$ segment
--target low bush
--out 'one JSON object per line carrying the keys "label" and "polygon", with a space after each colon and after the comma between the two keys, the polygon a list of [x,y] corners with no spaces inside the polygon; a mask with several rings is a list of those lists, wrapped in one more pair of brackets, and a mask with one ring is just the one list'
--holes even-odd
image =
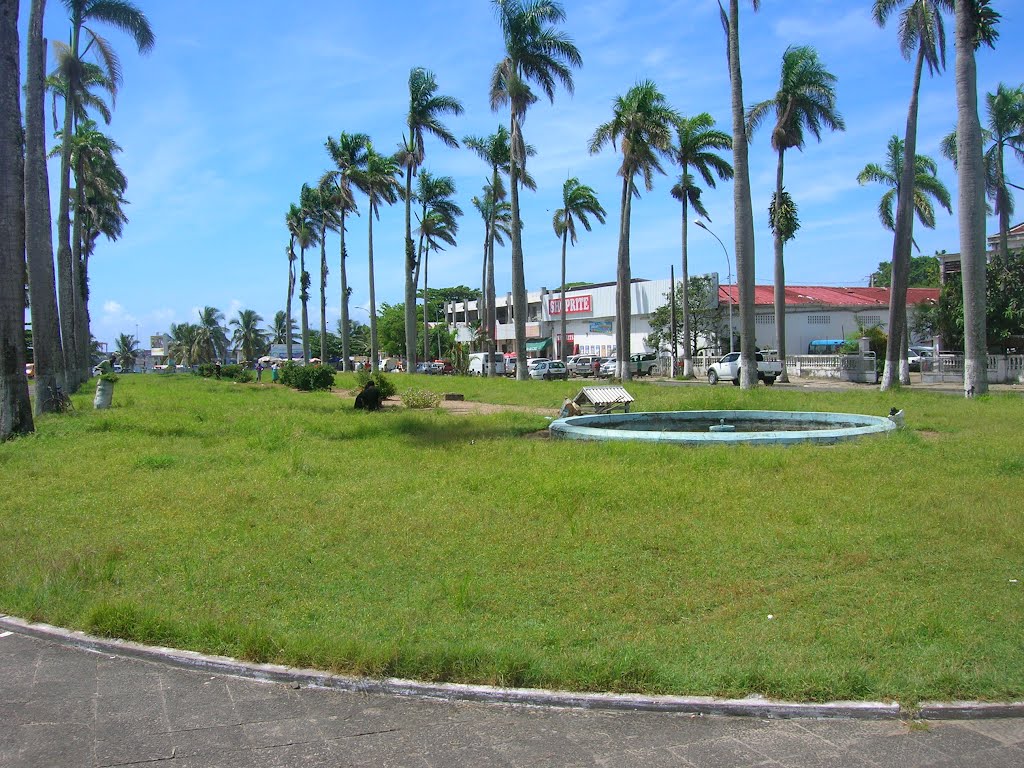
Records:
{"label": "low bush", "polygon": [[196,370],[197,375],[205,378],[209,378],[214,376],[216,372],[215,365],[211,363],[201,363]]}
{"label": "low bush", "polygon": [[280,377],[281,383],[301,391],[328,390],[333,386],[335,372],[330,366],[320,365],[312,365],[302,366],[289,362],[282,367]]}
{"label": "low bush", "polygon": [[363,388],[367,382],[373,379],[377,388],[380,393],[381,401],[395,395],[397,391],[397,389],[392,379],[387,375],[381,372],[373,373],[369,371],[364,370],[356,372],[356,379],[360,388]]}
{"label": "low bush", "polygon": [[255,377],[252,371],[240,365],[232,364],[223,367],[221,373],[222,377],[244,383],[253,381]]}
{"label": "low bush", "polygon": [[440,394],[429,390],[422,390],[417,389],[404,392],[401,396],[402,403],[409,409],[427,409],[437,407],[440,401]]}

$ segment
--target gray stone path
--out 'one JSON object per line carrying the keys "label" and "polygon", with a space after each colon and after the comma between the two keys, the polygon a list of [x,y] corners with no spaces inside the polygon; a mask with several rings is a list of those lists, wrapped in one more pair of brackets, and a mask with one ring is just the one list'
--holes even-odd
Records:
{"label": "gray stone path", "polygon": [[16,633],[0,633],[0,766],[46,768],[153,765],[174,768],[330,767],[341,766],[639,766],[817,768],[821,766],[913,768],[919,766],[1024,767],[1024,719],[931,722],[922,726],[893,721],[833,720],[780,720],[578,710],[439,701],[316,689],[296,689],[280,683],[262,683],[88,651]]}

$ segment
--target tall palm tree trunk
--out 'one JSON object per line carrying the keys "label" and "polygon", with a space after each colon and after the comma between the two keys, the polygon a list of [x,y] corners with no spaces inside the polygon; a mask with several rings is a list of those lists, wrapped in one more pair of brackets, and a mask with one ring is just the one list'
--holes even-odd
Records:
{"label": "tall palm tree trunk", "polygon": [[900,359],[907,356],[903,342],[906,312],[906,298],[909,279],[909,261],[913,238],[913,203],[919,90],[924,60],[924,48],[922,44],[918,49],[914,72],[912,93],[908,110],[904,143],[903,165],[898,189],[892,262],[892,272],[886,356],[880,389],[886,391],[900,384]]}
{"label": "tall palm tree trunk", "polygon": [[429,249],[427,249],[422,252],[421,260],[422,258],[424,281],[423,309],[424,323],[424,361],[430,360],[430,345],[428,317],[428,271]]}
{"label": "tall palm tree trunk", "polygon": [[[26,214],[26,241],[35,369],[35,387],[37,392],[44,393],[56,386],[65,387],[65,372],[57,303],[51,223],[51,215],[45,145],[45,109],[44,105],[46,41],[43,37],[43,19],[46,0],[32,0],[28,31],[27,75],[25,93],[26,113],[25,192]],[[56,402],[45,397],[35,397],[35,414],[45,413],[48,405],[55,408]]]}
{"label": "tall palm tree trunk", "polygon": [[497,353],[497,341],[496,337],[497,317],[495,277],[495,239],[496,213],[492,213],[487,257],[486,312],[487,333],[489,358],[487,364],[489,376],[494,377],[497,373],[493,360]]}
{"label": "tall palm tree trunk", "polygon": [[[485,237],[483,247],[483,253],[481,271],[481,287],[480,296],[478,300],[477,313],[481,329],[486,331],[487,295],[487,280],[488,248],[490,229],[489,215],[485,223]],[[468,324],[468,307],[469,299],[467,298],[464,305],[466,309],[466,319]],[[487,341],[481,344],[481,352],[487,352]],[[482,369],[482,376],[488,376],[486,362]]]}
{"label": "tall palm tree trunk", "polygon": [[[782,227],[776,226],[773,239],[774,251],[774,315],[776,334],[776,348],[783,367],[778,381],[789,382],[786,363],[786,330],[785,326],[786,314],[785,289],[784,244]],[[779,150],[778,157],[775,198],[777,211],[781,210],[783,198],[784,150]]]}
{"label": "tall palm tree trunk", "polygon": [[632,377],[629,365],[631,334],[631,318],[629,244],[631,208],[631,197],[630,190],[632,179],[632,172],[623,173],[623,187],[621,201],[620,232],[617,261],[617,312],[616,355],[618,363],[618,377],[624,381],[629,381]]}
{"label": "tall palm tree trunk", "polygon": [[321,252],[320,307],[320,358],[321,364],[325,364],[327,360],[327,336],[328,330],[327,326],[326,309],[327,266],[326,249],[326,223],[322,220],[320,244]]}
{"label": "tall palm tree trunk", "polygon": [[0,440],[33,431],[34,427],[25,368],[24,327],[25,224],[24,197],[24,170],[20,94],[20,59],[18,29],[19,0],[0,0]]}
{"label": "tall palm tree trunk", "polygon": [[511,241],[511,252],[513,313],[517,356],[516,375],[517,380],[524,381],[528,380],[526,336],[526,320],[528,311],[522,247],[519,196],[519,164],[523,158],[516,157],[516,148],[520,141],[520,129],[513,109],[510,132],[513,157],[510,167]]}
{"label": "tall palm tree trunk", "polygon": [[340,225],[340,278],[341,296],[340,325],[343,363],[342,365],[343,371],[351,371],[350,355],[351,351],[351,343],[349,329],[349,314],[346,260],[347,256],[345,242],[345,213],[342,211]]}
{"label": "tall palm tree trunk", "polygon": [[494,362],[497,352],[496,328],[497,324],[496,292],[494,268],[495,242],[497,221],[498,201],[494,191],[498,189],[499,173],[498,168],[495,164],[492,168],[491,186],[493,199],[489,217],[486,250],[486,284],[485,288],[486,302],[487,358],[486,367],[488,377],[495,377],[497,373]]}
{"label": "tall palm tree trunk", "polygon": [[[371,204],[368,218],[369,222],[368,229],[368,260],[370,313],[369,314],[370,325],[371,369],[375,374],[379,368],[378,357],[378,338],[375,296],[373,237],[373,226],[374,208]],[[407,351],[412,359],[416,351],[409,353],[407,346]],[[415,346],[414,342],[413,351]]]}
{"label": "tall palm tree trunk", "polygon": [[290,245],[288,251],[289,255],[288,268],[288,290],[286,302],[286,352],[289,363],[293,355],[292,328],[292,304],[295,285],[294,257],[293,250],[293,245]]}
{"label": "tall palm tree trunk", "polygon": [[[1009,212],[1010,207],[1009,192],[1005,178],[1004,165],[1004,144],[999,140],[996,146],[996,176],[995,183],[997,199],[997,207],[999,211],[999,254],[1004,263],[1008,256],[1008,232],[1010,227]],[[974,90],[974,99],[976,104],[977,98],[975,81]],[[975,107],[975,115],[977,111]]]}
{"label": "tall palm tree trunk", "polygon": [[[981,395],[988,391],[987,368],[985,201],[981,127],[978,115],[977,80],[971,19],[973,3],[968,0],[955,0],[955,75],[958,118],[957,127],[959,225],[963,296],[965,357],[964,386],[966,395]],[[1002,220],[1007,214],[1005,205],[1001,212],[1001,250],[1005,249],[1004,240],[1008,226]]]}
{"label": "tall palm tree trunk", "polygon": [[755,282],[754,233],[748,162],[748,145],[745,127],[741,69],[739,53],[739,15],[738,0],[729,0],[728,46],[731,89],[734,184],[735,255],[739,300],[741,344],[741,387],[748,390],[757,384],[754,304]]}
{"label": "tall palm tree trunk", "polygon": [[567,227],[562,236],[561,268],[560,315],[560,359],[563,365],[567,363],[566,338],[567,325],[566,316],[566,261],[568,234]]}
{"label": "tall palm tree trunk", "polygon": [[308,308],[308,289],[305,284],[306,272],[304,258],[306,248],[303,245],[300,249],[300,270],[299,277],[301,312],[301,336],[303,359],[303,363],[308,363],[310,358],[309,341]]}
{"label": "tall palm tree trunk", "polygon": [[[406,346],[408,361],[408,371],[412,372],[416,370],[416,312],[416,299],[415,294],[418,281],[414,281],[415,250],[411,225],[412,181],[413,169],[411,165],[406,167],[405,206],[405,289],[404,322]],[[424,303],[424,317],[426,317],[426,307]],[[425,354],[424,360],[428,359],[429,355]]]}
{"label": "tall palm tree trunk", "polygon": [[76,367],[82,382],[89,378],[91,366],[90,361],[91,336],[89,328],[88,297],[88,277],[83,256],[83,224],[81,211],[84,207],[84,191],[80,180],[84,177],[84,161],[80,154],[75,166],[75,209],[72,230],[72,265],[74,281],[76,291],[74,308],[75,314],[74,324],[76,335]]}
{"label": "tall palm tree trunk", "polygon": [[[81,373],[76,363],[79,359],[75,320],[75,300],[77,285],[75,280],[71,241],[70,196],[71,158],[71,138],[73,134],[73,112],[72,95],[78,86],[72,70],[68,78],[63,120],[57,227],[58,248],[57,253],[58,299],[66,382],[69,391],[75,391],[82,382]],[[80,23],[73,19],[71,46],[71,54],[77,58],[80,36]]]}
{"label": "tall palm tree trunk", "polygon": [[[684,343],[683,354],[683,378],[693,378],[693,370],[692,353],[690,339],[690,330],[691,322],[689,304],[688,255],[688,204],[684,194],[682,202],[682,222],[681,226],[682,242],[682,279],[683,289],[682,318]],[[675,355],[676,341],[674,326],[672,332],[673,356]],[[673,297],[675,292],[675,284],[670,287]],[[684,176],[687,170],[683,168]]]}

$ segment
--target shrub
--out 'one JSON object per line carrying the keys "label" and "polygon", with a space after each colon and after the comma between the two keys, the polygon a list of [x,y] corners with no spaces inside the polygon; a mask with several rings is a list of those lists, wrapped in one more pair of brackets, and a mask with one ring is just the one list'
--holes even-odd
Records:
{"label": "shrub", "polygon": [[255,380],[256,376],[247,368],[231,365],[233,366],[224,366],[220,371],[220,375],[226,379],[231,379],[244,383]]}
{"label": "shrub", "polygon": [[334,385],[334,371],[330,366],[318,365],[300,366],[294,363],[289,362],[282,367],[280,377],[282,383],[301,391],[328,390]]}
{"label": "shrub", "polygon": [[214,364],[210,363],[201,363],[196,370],[197,375],[205,378],[209,378],[214,376],[216,372]]}
{"label": "shrub", "polygon": [[356,371],[356,376],[357,382],[360,388],[364,387],[368,381],[372,378],[380,394],[381,400],[386,399],[395,395],[397,391],[396,387],[392,379],[387,375],[381,372],[375,374],[366,370]]}
{"label": "shrub", "polygon": [[440,394],[429,390],[410,390],[403,393],[401,396],[402,403],[408,408],[413,409],[421,409],[436,408],[440,401]]}

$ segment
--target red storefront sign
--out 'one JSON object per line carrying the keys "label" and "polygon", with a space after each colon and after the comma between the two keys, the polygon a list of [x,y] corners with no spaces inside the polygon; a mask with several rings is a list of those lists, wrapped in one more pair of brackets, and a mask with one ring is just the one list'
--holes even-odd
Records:
{"label": "red storefront sign", "polygon": [[[565,314],[592,312],[592,295],[581,295],[581,296],[566,297],[566,303]],[[562,314],[561,303],[561,298],[549,298],[549,315]]]}

